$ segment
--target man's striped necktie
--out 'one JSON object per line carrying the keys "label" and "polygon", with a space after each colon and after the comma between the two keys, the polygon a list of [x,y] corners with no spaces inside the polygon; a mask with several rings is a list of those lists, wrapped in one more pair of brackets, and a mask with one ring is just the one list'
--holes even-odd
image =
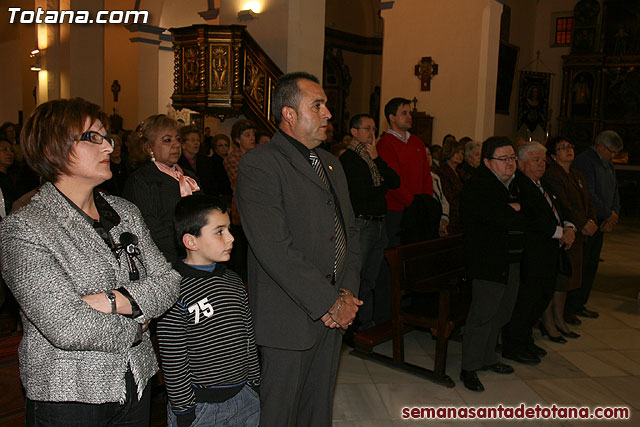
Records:
{"label": "man's striped necktie", "polygon": [[[338,209],[338,204],[333,202],[334,210],[335,244],[334,278],[336,279],[343,270],[346,257],[346,239],[344,227]],[[320,160],[315,152],[311,149],[309,157],[312,165],[314,169],[328,189],[331,190],[331,187],[328,178]]]}

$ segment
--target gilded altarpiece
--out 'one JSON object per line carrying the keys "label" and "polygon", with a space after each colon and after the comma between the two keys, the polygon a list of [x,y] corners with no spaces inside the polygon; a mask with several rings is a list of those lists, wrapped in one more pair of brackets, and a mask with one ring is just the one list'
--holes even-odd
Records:
{"label": "gilded altarpiece", "polygon": [[563,80],[560,121],[560,132],[572,138],[577,147],[577,151],[582,151],[592,144],[597,134],[603,130],[615,130],[623,139],[630,164],[640,165],[640,1],[606,0],[600,3],[596,0],[580,0],[575,7],[576,26],[574,30],[571,54],[563,57]]}

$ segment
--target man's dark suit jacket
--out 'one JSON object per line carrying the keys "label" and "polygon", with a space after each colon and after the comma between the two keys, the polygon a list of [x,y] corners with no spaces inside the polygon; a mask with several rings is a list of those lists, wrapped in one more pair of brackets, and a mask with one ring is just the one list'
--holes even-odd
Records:
{"label": "man's dark suit jacket", "polygon": [[509,249],[521,249],[521,241],[516,241],[514,236],[509,237],[509,230],[522,230],[521,215],[509,206],[509,202],[516,201],[505,186],[489,168],[482,164],[465,184],[462,191],[461,208],[464,231],[466,269],[468,278],[506,283],[508,279],[509,264],[512,260],[509,255]]}
{"label": "man's dark suit jacket", "polygon": [[254,320],[256,341],[258,345],[291,350],[306,350],[314,344],[316,333],[312,328],[337,300],[339,288],[346,288],[358,295],[360,269],[358,229],[355,225],[346,179],[341,164],[337,158],[321,149],[316,150],[337,196],[344,220],[347,242],[347,258],[343,271],[332,285],[335,253],[334,204],[333,195],[314,170],[310,162],[278,131],[269,143],[247,152],[240,161],[235,194],[244,230],[250,244],[248,260],[249,298]]}
{"label": "man's dark suit jacket", "polygon": [[590,196],[595,208],[599,224],[604,220],[610,218],[612,211],[620,214],[620,200],[617,183],[616,172],[615,168],[612,162],[605,162],[596,151],[594,147],[590,147],[575,158],[573,166],[583,174]]}
{"label": "man's dark suit jacket", "polygon": [[[556,230],[556,226],[561,226],[558,222],[544,195],[531,179],[518,170],[516,174],[515,181],[519,187],[520,201],[525,223],[525,232],[524,239],[525,249],[521,264],[521,273],[523,277],[532,276],[532,277],[553,278],[557,273],[557,269],[559,253],[559,241],[552,238]],[[560,215],[555,195],[549,188],[545,188]]]}

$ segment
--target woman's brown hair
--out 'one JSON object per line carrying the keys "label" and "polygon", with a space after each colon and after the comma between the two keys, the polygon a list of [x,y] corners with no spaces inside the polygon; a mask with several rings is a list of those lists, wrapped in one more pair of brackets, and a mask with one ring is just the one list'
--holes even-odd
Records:
{"label": "woman's brown hair", "polygon": [[442,149],[441,160],[444,161],[451,159],[458,151],[464,151],[464,143],[459,142],[454,139],[449,139],[445,141]]}
{"label": "woman's brown hair", "polygon": [[79,140],[85,128],[93,125],[96,121],[100,121],[106,129],[109,125],[108,116],[102,111],[100,107],[81,98],[72,98],[49,101],[38,106],[33,112],[27,121],[21,133],[21,146],[28,164],[44,181],[55,182],[60,175],[69,173],[69,162],[75,142]]}

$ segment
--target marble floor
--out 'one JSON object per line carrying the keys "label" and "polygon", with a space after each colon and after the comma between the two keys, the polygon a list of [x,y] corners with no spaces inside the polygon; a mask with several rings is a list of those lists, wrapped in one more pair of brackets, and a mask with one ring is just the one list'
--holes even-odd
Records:
{"label": "marble floor", "polygon": [[[479,373],[486,390],[482,393],[469,392],[458,379],[461,355],[461,342],[452,341],[449,345],[447,371],[456,383],[456,388],[446,388],[420,378],[351,355],[348,347],[343,348],[339,369],[334,405],[334,426],[392,426],[425,424],[474,426],[514,423],[549,426],[616,425],[640,425],[640,248],[640,219],[623,219],[616,231],[606,236],[600,265],[589,306],[600,313],[599,319],[584,319],[581,326],[572,328],[582,336],[565,344],[552,343],[535,332],[536,343],[549,352],[540,365],[531,367],[513,362],[516,375],[501,375],[490,372]],[[518,406],[523,402],[528,405],[589,406],[622,406],[630,408],[631,420],[599,421],[561,420],[531,421],[423,420],[407,421],[402,419],[401,407],[488,406],[502,405]],[[430,334],[420,331],[413,331],[405,335],[406,361],[432,369],[435,344]],[[391,356],[391,342],[376,347],[376,351]]]}

